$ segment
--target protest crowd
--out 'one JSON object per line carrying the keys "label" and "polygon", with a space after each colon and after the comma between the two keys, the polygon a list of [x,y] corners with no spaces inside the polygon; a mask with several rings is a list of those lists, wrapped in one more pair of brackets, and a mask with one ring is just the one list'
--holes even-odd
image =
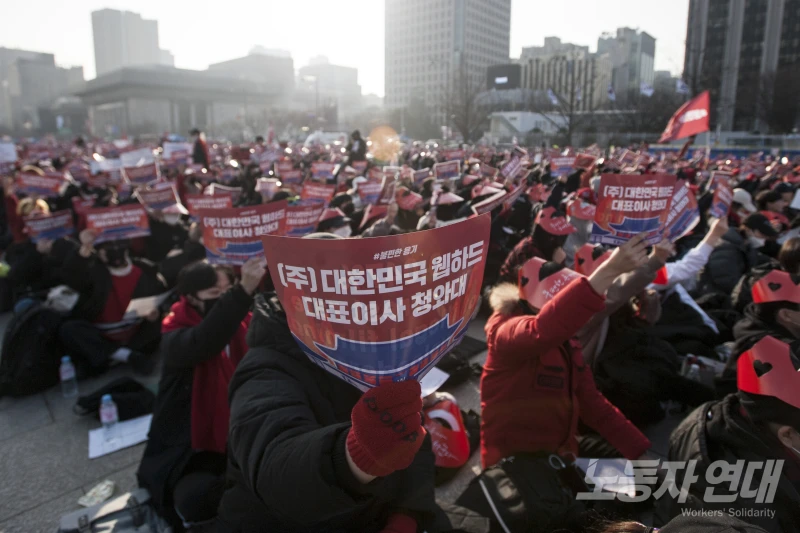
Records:
{"label": "protest crowd", "polygon": [[[353,133],[347,145],[302,145],[258,138],[251,144],[216,142],[195,129],[187,142],[140,143],[135,140],[0,141],[0,171],[3,181],[0,305],[14,316],[5,334],[0,372],[0,395],[23,396],[57,385],[62,356],[68,355],[80,380],[126,364],[135,376],[161,372],[155,401],[145,408],[134,379],[109,385],[103,392],[112,395],[122,420],[154,413],[137,478],[162,522],[174,531],[273,532],[607,531],[612,532],[800,532],[800,274],[800,155],[767,153],[725,154],[705,146],[679,120],[663,140],[687,139],[683,146],[541,147],[407,143],[380,160],[381,139]],[[419,380],[436,366],[450,374],[449,384],[480,377],[481,413],[464,412],[452,395],[428,390]],[[475,452],[483,469],[455,501],[436,500],[434,488],[457,473]],[[457,349],[472,319],[484,320],[488,353],[484,365],[470,365]],[[598,465],[621,465],[634,460],[636,486],[631,494],[603,485]],[[670,437],[668,458],[653,453],[647,429],[676,414],[682,420]]]}

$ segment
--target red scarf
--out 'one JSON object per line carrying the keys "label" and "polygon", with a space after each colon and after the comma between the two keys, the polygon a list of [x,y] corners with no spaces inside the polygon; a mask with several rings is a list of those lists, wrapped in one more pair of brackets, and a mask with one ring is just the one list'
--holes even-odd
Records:
{"label": "red scarf", "polygon": [[[228,402],[228,386],[236,368],[248,349],[245,339],[252,313],[248,313],[226,348],[218,355],[194,367],[191,414],[191,445],[194,450],[210,451],[225,454],[230,414]],[[184,296],[172,306],[170,314],[162,321],[162,334],[180,329],[193,327],[199,325],[203,319],[199,314],[188,302]]]}

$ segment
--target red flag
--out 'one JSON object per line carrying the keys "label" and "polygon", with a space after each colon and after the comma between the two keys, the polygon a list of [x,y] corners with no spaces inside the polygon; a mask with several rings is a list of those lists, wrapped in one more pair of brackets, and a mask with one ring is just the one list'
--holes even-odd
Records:
{"label": "red flag", "polygon": [[710,130],[710,99],[709,92],[705,91],[679,108],[670,120],[666,128],[659,141],[659,143],[669,142],[705,132]]}

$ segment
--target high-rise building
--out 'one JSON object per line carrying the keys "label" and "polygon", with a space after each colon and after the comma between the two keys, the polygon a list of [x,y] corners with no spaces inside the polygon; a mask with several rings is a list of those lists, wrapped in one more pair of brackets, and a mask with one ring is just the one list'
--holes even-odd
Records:
{"label": "high-rise building", "polygon": [[103,9],[92,12],[92,25],[93,29],[96,72],[98,76],[129,66],[156,65],[163,64],[165,51],[159,48],[158,21],[144,19],[137,13],[108,9]]}
{"label": "high-rise building", "polygon": [[355,68],[331,64],[325,56],[310,59],[310,64],[299,69],[298,75],[296,99],[305,104],[305,109],[314,108],[318,114],[320,105],[336,105],[340,117],[344,118],[360,110],[362,106],[362,100],[361,87],[358,82],[358,70]]}
{"label": "high-rise building", "polygon": [[684,70],[684,79],[694,94],[709,89],[712,101],[711,126],[724,130],[762,130],[789,131],[800,123],[800,106],[797,95],[800,90],[800,0],[772,0],[765,2],[738,0],[690,0]]}
{"label": "high-rise building", "polygon": [[424,103],[434,121],[441,125],[445,124],[443,105],[447,94],[455,88],[455,80],[467,80],[476,86],[484,86],[488,66],[505,63],[509,61],[511,0],[385,0],[385,105],[389,108],[406,108],[413,102]]}
{"label": "high-rise building", "polygon": [[521,52],[520,61],[524,61],[531,58],[552,57],[560,54],[577,53],[582,53],[589,54],[589,46],[582,46],[570,43],[563,43],[560,38],[551,36],[544,39],[544,46],[523,47]]}
{"label": "high-rise building", "polygon": [[69,90],[81,84],[84,80],[82,67],[71,67],[67,68],[56,66],[54,54],[4,48],[0,48],[0,126],[11,129],[16,128],[39,128],[39,108],[52,105],[55,100],[67,94]]}
{"label": "high-rise building", "polygon": [[617,105],[624,106],[630,104],[639,96],[642,84],[653,87],[655,74],[654,66],[656,39],[645,32],[640,32],[630,28],[617,28],[616,35],[604,34],[598,39],[597,54],[608,54],[612,64],[612,82],[616,97]]}
{"label": "high-rise building", "polygon": [[608,101],[608,87],[611,82],[612,72],[611,62],[608,54],[593,54],[588,52],[588,48],[574,45],[566,45],[552,50],[550,54],[535,54],[519,60],[522,67],[522,75],[521,88],[534,90],[539,95],[557,99],[561,106],[577,111],[595,111]]}

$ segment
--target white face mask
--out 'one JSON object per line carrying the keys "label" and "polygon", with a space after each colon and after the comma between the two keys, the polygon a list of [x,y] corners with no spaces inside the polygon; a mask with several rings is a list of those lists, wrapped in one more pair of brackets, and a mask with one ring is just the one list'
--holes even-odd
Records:
{"label": "white face mask", "polygon": [[334,234],[343,238],[349,238],[352,234],[352,230],[350,226],[346,225],[341,227],[334,230],[333,233]]}
{"label": "white face mask", "polygon": [[751,247],[755,249],[759,249],[763,247],[766,243],[766,239],[759,238],[754,236],[749,236],[748,241]]}
{"label": "white face mask", "polygon": [[130,274],[132,270],[132,263],[128,260],[126,266],[117,268],[109,267],[108,268],[112,276],[118,277],[122,277],[126,276]]}
{"label": "white face mask", "polygon": [[177,225],[180,221],[182,217],[178,214],[164,214],[164,222],[169,225],[173,226]]}

